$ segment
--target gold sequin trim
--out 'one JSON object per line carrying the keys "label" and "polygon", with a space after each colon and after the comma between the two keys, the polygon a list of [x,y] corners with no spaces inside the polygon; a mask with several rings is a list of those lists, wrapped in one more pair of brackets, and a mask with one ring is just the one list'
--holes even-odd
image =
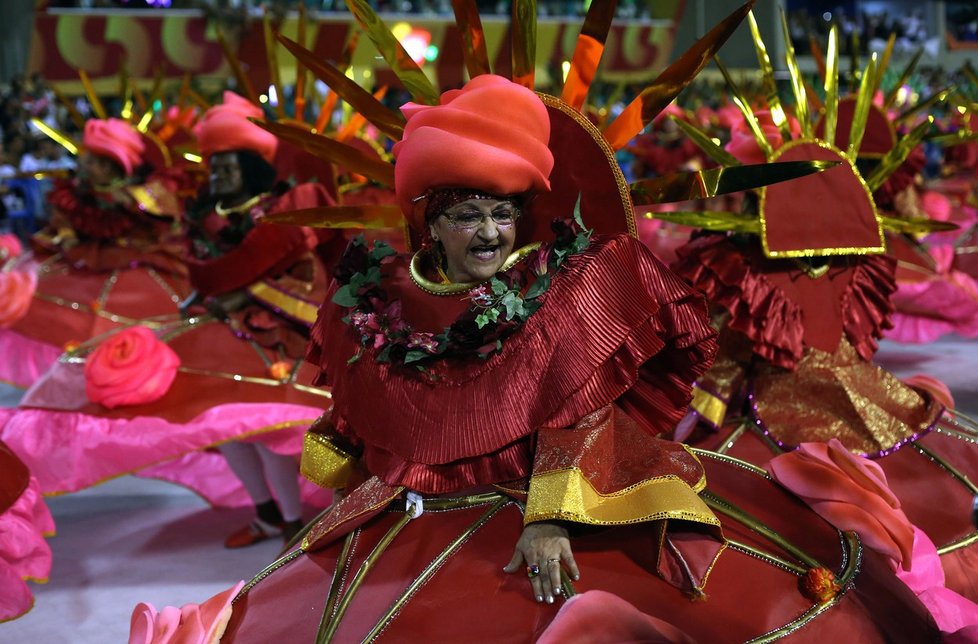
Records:
{"label": "gold sequin trim", "polygon": [[300,473],[310,481],[321,487],[331,489],[344,488],[356,465],[357,459],[342,450],[325,436],[313,433],[305,433],[300,466]]}

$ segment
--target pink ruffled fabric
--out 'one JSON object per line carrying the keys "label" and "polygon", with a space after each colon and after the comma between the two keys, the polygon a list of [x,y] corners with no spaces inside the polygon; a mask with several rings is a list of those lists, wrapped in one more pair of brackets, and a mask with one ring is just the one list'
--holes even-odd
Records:
{"label": "pink ruffled fabric", "polygon": [[23,253],[23,246],[18,237],[11,233],[0,234],[0,263],[19,256]]}
{"label": "pink ruffled fabric", "polygon": [[0,382],[26,389],[52,367],[62,352],[62,348],[35,340],[24,336],[9,329],[0,329],[0,365]]}
{"label": "pink ruffled fabric", "polygon": [[50,573],[52,560],[51,550],[44,537],[54,535],[54,522],[42,498],[37,479],[32,477],[27,487],[14,504],[0,516],[0,622],[13,619],[29,611],[33,605],[34,599],[26,580],[46,581]]}
{"label": "pink ruffled fabric", "polygon": [[968,274],[953,268],[955,255],[953,246],[941,244],[930,248],[929,252],[936,265],[936,272],[927,279],[910,282],[901,280],[893,297],[896,312],[892,317],[893,329],[886,333],[887,339],[907,343],[929,343],[946,334],[953,333],[969,338],[978,337],[978,282]]}
{"label": "pink ruffled fabric", "polygon": [[538,639],[536,644],[560,644],[571,642],[582,644],[619,644],[629,642],[640,642],[646,644],[693,644],[694,640],[671,624],[642,612],[626,601],[611,593],[599,590],[591,590],[570,598],[561,608],[551,623]]}
{"label": "pink ruffled fabric", "polygon": [[220,641],[232,614],[232,601],[245,583],[241,581],[234,586],[200,604],[187,604],[179,608],[168,606],[158,612],[152,604],[139,603],[132,612],[129,644],[215,644]]}
{"label": "pink ruffled fabric", "polygon": [[944,641],[975,642],[978,635],[978,605],[952,590],[945,587],[945,576],[936,547],[923,531],[914,526],[914,539],[912,559],[912,566],[910,570],[897,570],[897,575],[918,597],[931,613],[942,632],[951,637],[945,637]]}
{"label": "pink ruffled fabric", "polygon": [[228,441],[246,439],[253,440],[280,454],[301,455],[304,430],[322,413],[321,409],[297,405],[240,403],[216,406],[187,423],[177,424],[155,417],[136,417],[128,419],[107,419],[69,411],[23,408],[10,415],[0,431],[0,438],[18,454],[36,477],[44,494],[73,492],[122,475],[158,467],[162,479],[181,483],[217,504],[240,503],[243,498],[240,481],[228,470],[221,477],[211,470],[194,468],[180,475],[162,464]]}
{"label": "pink ruffled fabric", "polygon": [[953,396],[948,386],[942,381],[935,377],[925,374],[917,374],[901,379],[905,384],[919,391],[923,391],[931,395],[935,400],[948,409],[955,409],[955,404]]}
{"label": "pink ruffled fabric", "polygon": [[826,443],[802,443],[797,450],[775,457],[765,466],[774,479],[798,496],[817,513],[839,529],[855,531],[867,546],[890,558],[897,565],[909,570],[912,559],[914,539],[913,526],[901,508],[900,502],[890,489],[882,468],[875,462],[852,454],[835,438]]}

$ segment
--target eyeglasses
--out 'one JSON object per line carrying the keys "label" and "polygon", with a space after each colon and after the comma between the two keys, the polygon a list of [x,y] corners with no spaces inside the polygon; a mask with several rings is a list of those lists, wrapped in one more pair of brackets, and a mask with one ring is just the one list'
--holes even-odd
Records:
{"label": "eyeglasses", "polygon": [[513,206],[501,206],[488,213],[473,209],[468,209],[455,213],[442,213],[452,230],[469,232],[479,228],[487,217],[492,219],[497,227],[505,229],[513,226],[520,217],[520,210]]}

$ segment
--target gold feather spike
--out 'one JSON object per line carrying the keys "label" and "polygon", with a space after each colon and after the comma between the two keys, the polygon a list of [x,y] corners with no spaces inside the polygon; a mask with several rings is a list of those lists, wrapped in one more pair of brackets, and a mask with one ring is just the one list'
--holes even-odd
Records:
{"label": "gold feather spike", "polygon": [[[319,79],[328,85],[333,92],[345,101],[387,136],[395,140],[399,140],[403,131],[405,121],[402,115],[389,109],[377,100],[373,95],[328,62],[319,60],[316,55],[280,34],[279,41]],[[317,130],[322,131],[326,124],[317,123]]]}
{"label": "gold feather spike", "polygon": [[778,94],[774,71],[764,42],[761,36],[758,25],[752,11],[747,16],[756,55],[762,75],[762,82],[763,92],[774,123],[780,130],[784,141],[788,141],[792,138],[789,124]]}
{"label": "gold feather spike", "polygon": [[904,111],[896,117],[895,122],[902,122],[909,119],[917,114],[945,101],[956,88],[951,86],[939,91],[925,99],[919,102],[914,106]]}
{"label": "gold feather spike", "polygon": [[755,115],[746,98],[734,82],[727,69],[722,63],[719,57],[715,56],[714,61],[724,78],[729,90],[731,99],[740,110],[754,137],[760,148],[764,153],[766,158],[771,158],[773,155],[773,150],[770,143],[760,127]]}
{"label": "gold feather spike", "polygon": [[536,0],[512,0],[511,38],[512,52],[512,78],[513,82],[534,90],[535,81],[537,24],[537,9]]}
{"label": "gold feather spike", "polygon": [[563,86],[561,97],[564,102],[579,111],[583,106],[590,87],[596,74],[615,13],[618,4],[617,0],[592,0],[576,44],[567,76]]}
{"label": "gold feather spike", "polygon": [[750,0],[728,16],[703,37],[659,75],[653,83],[641,92],[609,126],[604,132],[605,137],[614,149],[620,149],[645,128],[697,75],[740,24],[752,7],[754,0]]}
{"label": "gold feather spike", "polygon": [[[354,137],[363,128],[367,121],[365,117],[358,112],[352,115],[350,119],[336,135],[336,140],[340,142],[345,142]],[[388,86],[384,85],[373,95],[377,101],[382,101],[388,90]]]}
{"label": "gold feather spike", "polygon": [[836,139],[836,130],[838,119],[839,91],[838,79],[839,71],[839,57],[838,34],[837,26],[833,24],[829,31],[824,82],[825,95],[824,126],[824,140],[834,144]]}
{"label": "gold feather spike", "polygon": [[814,160],[810,161],[793,161],[729,167],[722,167],[690,172],[679,172],[659,177],[642,180],[629,185],[635,205],[644,205],[685,201],[750,190],[817,173],[838,165],[837,161]]}
{"label": "gold feather spike", "polygon": [[854,164],[857,159],[873,98],[873,88],[875,84],[876,67],[877,59],[875,51],[871,56],[868,66],[863,73],[856,99],[853,118],[850,130],[849,142],[846,155]]}
{"label": "gold feather spike", "polygon": [[106,110],[103,104],[95,91],[94,87],[88,74],[84,69],[79,69],[78,73],[83,86],[94,113],[97,118],[105,120],[108,116]]}
{"label": "gold feather spike", "polygon": [[461,33],[463,57],[469,77],[473,78],[479,75],[490,74],[491,70],[485,37],[478,9],[475,0],[452,0],[452,4],[456,22]]}
{"label": "gold feather spike", "polygon": [[50,138],[66,149],[70,154],[75,155],[79,154],[79,146],[66,134],[57,129],[53,128],[43,121],[37,118],[31,118],[30,120],[33,125]]}
{"label": "gold feather spike", "polygon": [[130,79],[130,83],[132,94],[135,100],[136,106],[141,114],[143,114],[150,109],[145,96],[140,89],[135,79]]}
{"label": "gold feather spike", "polygon": [[885,97],[884,102],[884,109],[889,109],[894,103],[901,89],[915,69],[923,54],[923,48],[920,48],[914,55],[908,64],[904,69],[895,85]]}
{"label": "gold feather spike", "polygon": [[809,119],[808,110],[808,99],[803,77],[798,66],[793,45],[791,39],[785,11],[782,6],[780,13],[785,44],[785,57],[795,101],[795,115],[800,124],[802,137],[812,137],[812,125]]}
{"label": "gold feather spike", "polygon": [[305,128],[293,125],[250,119],[258,125],[281,139],[299,146],[310,153],[342,166],[352,171],[389,186],[394,186],[394,168],[390,163],[366,156],[362,151],[322,135],[316,134]]}
{"label": "gold feather spike", "polygon": [[345,0],[349,9],[385,60],[416,102],[431,105],[438,104],[439,93],[421,69],[370,6],[366,0]]}
{"label": "gold feather spike", "polygon": [[978,133],[970,131],[966,129],[961,129],[956,132],[948,134],[939,134],[935,136],[928,136],[924,138],[929,142],[939,146],[948,147],[964,143],[973,142],[978,141]]}
{"label": "gold feather spike", "polygon": [[244,72],[237,56],[228,43],[219,27],[215,30],[218,43],[222,50],[225,59],[228,63],[236,80],[239,92],[254,104],[260,106],[260,102],[257,94],[249,78]]}
{"label": "gold feather spike", "polygon": [[937,232],[942,232],[951,231],[959,229],[958,225],[951,222],[947,222],[939,221],[928,218],[913,218],[891,217],[880,215],[882,227],[886,230],[904,234],[916,235]]}
{"label": "gold feather spike", "polygon": [[403,216],[398,206],[391,204],[368,204],[353,206],[327,206],[269,214],[258,221],[263,224],[284,224],[322,228],[373,229],[399,228],[403,226]]}
{"label": "gold feather spike", "polygon": [[281,120],[285,118],[284,99],[284,95],[282,91],[282,84],[275,40],[275,34],[272,27],[270,14],[266,8],[263,18],[263,30],[267,64],[269,69],[270,77],[271,91],[274,91],[276,99],[274,107],[277,118]]}
{"label": "gold feather spike", "polygon": [[879,88],[884,72],[888,69],[889,64],[895,44],[896,37],[896,33],[891,33],[888,39],[885,47],[879,61],[878,72],[874,89],[873,91],[874,95]]}
{"label": "gold feather spike", "polygon": [[757,215],[718,211],[684,211],[662,212],[651,211],[642,214],[644,218],[654,219],[706,230],[735,232],[753,234],[761,234],[761,222]]}
{"label": "gold feather spike", "polygon": [[919,144],[930,129],[934,121],[933,116],[928,116],[926,120],[913,129],[909,134],[899,139],[897,143],[883,158],[875,169],[866,177],[866,182],[872,192],[877,190],[886,180],[904,161],[912,150]]}
{"label": "gold feather spike", "polygon": [[701,130],[681,119],[671,116],[670,117],[683,132],[706,154],[714,161],[725,166],[737,166],[741,164],[740,161],[727,152],[705,133]]}
{"label": "gold feather spike", "polygon": [[120,114],[120,118],[127,121],[131,121],[133,117],[133,109],[134,105],[132,89],[127,68],[124,60],[120,66],[119,77],[120,88],[119,93],[123,100],[123,105]]}

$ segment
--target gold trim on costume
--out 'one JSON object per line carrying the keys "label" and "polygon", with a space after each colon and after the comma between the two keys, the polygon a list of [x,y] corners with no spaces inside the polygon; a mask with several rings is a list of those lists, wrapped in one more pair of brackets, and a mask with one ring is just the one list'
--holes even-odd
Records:
{"label": "gold trim on costume", "polygon": [[633,205],[630,194],[630,188],[616,159],[614,149],[605,137],[591,121],[581,113],[557,97],[537,92],[537,95],[546,106],[554,108],[571,118],[588,133],[597,144],[606,158],[615,178],[625,215],[627,231],[630,236],[637,239],[638,237]]}
{"label": "gold trim on costume", "polygon": [[357,459],[339,448],[324,435],[307,432],[304,436],[300,467],[300,473],[307,479],[320,487],[333,489],[344,488],[355,467]]}
{"label": "gold trim on costume", "polygon": [[252,284],[246,288],[247,293],[261,302],[276,308],[282,311],[291,317],[309,325],[315,324],[318,313],[318,306],[277,289],[262,280]]}
{"label": "gold trim on costume", "polygon": [[[415,285],[429,294],[440,296],[456,295],[467,292],[486,282],[461,282],[439,283],[428,279],[422,274],[421,263],[425,251],[423,249],[418,251],[412,256],[409,267],[410,276]],[[511,254],[497,272],[505,271],[524,259],[531,253],[540,247],[541,242],[535,242],[524,246]]]}
{"label": "gold trim on costume", "polygon": [[655,477],[610,494],[603,494],[597,491],[585,477],[579,468],[575,467],[532,475],[523,524],[552,520],[566,520],[589,525],[620,525],[665,519],[678,519],[719,526],[720,522],[692,487],[674,475]]}
{"label": "gold trim on costume", "polygon": [[693,398],[690,404],[690,408],[716,427],[722,426],[726,414],[728,403],[719,397],[697,386],[694,386],[693,394]]}
{"label": "gold trim on costume", "polygon": [[877,230],[880,241],[879,246],[855,247],[808,248],[798,250],[778,251],[771,251],[768,246],[767,235],[767,219],[765,215],[767,192],[767,187],[759,189],[759,215],[761,226],[761,239],[764,255],[770,258],[803,257],[834,255],[855,255],[878,254],[885,252],[885,243],[881,218],[878,212],[870,189],[856,167],[841,150],[832,144],[818,139],[803,138],[786,143],[773,154],[769,161],[777,161],[786,151],[804,144],[814,144],[839,156],[844,162],[848,163],[855,177],[865,192],[877,225]]}
{"label": "gold trim on costume", "polygon": [[268,193],[262,193],[251,198],[239,205],[226,208],[222,207],[221,201],[215,204],[214,209],[217,214],[222,217],[226,217],[230,214],[235,214],[249,211],[253,207],[268,195]]}

